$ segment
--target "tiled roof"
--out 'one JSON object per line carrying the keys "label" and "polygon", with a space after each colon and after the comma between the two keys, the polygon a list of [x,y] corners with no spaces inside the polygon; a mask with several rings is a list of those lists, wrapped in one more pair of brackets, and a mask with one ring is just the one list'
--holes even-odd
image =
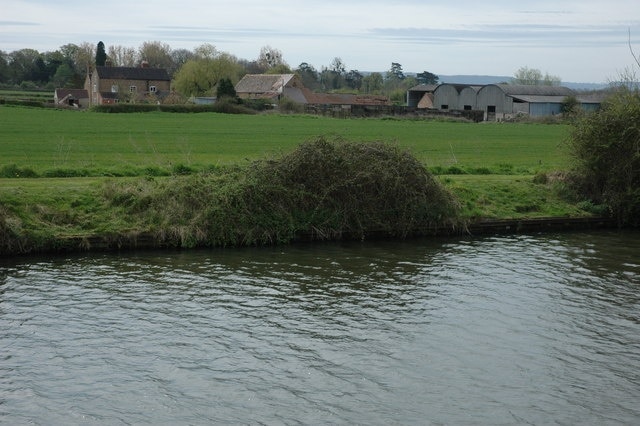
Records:
{"label": "tiled roof", "polygon": [[81,99],[90,98],[86,89],[74,89],[60,88],[56,88],[55,93],[57,99],[62,99],[68,96],[70,96],[75,99]]}
{"label": "tiled roof", "polygon": [[105,79],[132,80],[148,80],[171,81],[167,71],[161,68],[133,67],[121,67],[99,66],[95,68],[99,77]]}
{"label": "tiled roof", "polygon": [[257,94],[262,93],[264,94],[281,92],[283,88],[293,79],[294,74],[247,74],[236,84],[235,89],[237,93],[246,93]]}

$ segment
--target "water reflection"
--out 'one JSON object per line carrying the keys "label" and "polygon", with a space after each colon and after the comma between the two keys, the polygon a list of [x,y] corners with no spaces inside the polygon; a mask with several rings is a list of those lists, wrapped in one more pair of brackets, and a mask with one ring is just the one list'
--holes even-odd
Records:
{"label": "water reflection", "polygon": [[271,248],[99,255],[0,261],[0,364],[0,412],[8,422],[63,423],[284,423],[415,424],[612,423],[631,424],[640,417],[640,335],[638,235],[606,232],[585,234],[529,235],[484,238],[306,245]]}

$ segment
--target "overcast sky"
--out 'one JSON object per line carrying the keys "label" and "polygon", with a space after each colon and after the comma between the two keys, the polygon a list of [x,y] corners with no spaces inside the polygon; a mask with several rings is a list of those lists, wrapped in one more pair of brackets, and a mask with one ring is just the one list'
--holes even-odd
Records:
{"label": "overcast sky", "polygon": [[242,59],[257,59],[261,47],[268,45],[282,51],[285,61],[294,68],[305,61],[319,69],[330,65],[334,57],[340,57],[347,68],[363,71],[387,71],[393,61],[400,63],[405,72],[429,71],[441,75],[470,74],[512,76],[519,67],[528,66],[559,77],[566,82],[609,82],[634,63],[628,45],[629,29],[636,54],[640,55],[640,0],[528,0],[455,0],[451,1],[409,0],[270,0],[154,0],[109,0],[101,2],[82,0],[0,0],[0,50],[7,52],[30,47],[42,52],[55,50],[64,44],[103,41],[107,47],[115,45],[137,48],[145,41],[160,41],[174,48],[192,49],[207,42]]}

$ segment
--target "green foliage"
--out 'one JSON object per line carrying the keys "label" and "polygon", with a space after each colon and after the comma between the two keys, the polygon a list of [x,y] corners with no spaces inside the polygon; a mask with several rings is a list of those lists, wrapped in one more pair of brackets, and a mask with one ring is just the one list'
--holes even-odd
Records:
{"label": "green foliage", "polygon": [[442,187],[416,158],[398,146],[376,142],[366,143],[347,142],[340,139],[331,140],[320,137],[303,144],[294,151],[276,160],[258,162],[250,172],[252,180],[260,182],[269,193],[265,199],[271,199],[280,204],[272,209],[297,211],[308,223],[308,228],[323,236],[348,235],[363,238],[370,233],[381,232],[391,235],[405,236],[409,234],[424,231],[430,227],[453,226],[457,220],[458,205],[451,195]]}
{"label": "green foliage", "polygon": [[450,228],[459,224],[457,203],[444,187],[427,172],[423,165],[407,152],[395,146],[381,143],[357,143],[317,138],[278,158],[258,161],[248,167],[214,171],[210,173],[179,177],[161,183],[151,179],[106,186],[103,195],[110,209],[120,209],[121,213],[139,226],[151,230],[166,244],[185,247],[204,246],[270,244],[288,242],[299,237],[314,239],[365,238],[379,234],[397,236],[426,233],[441,227]]}
{"label": "green foliage", "polygon": [[574,170],[574,183],[582,194],[596,204],[606,204],[621,225],[640,225],[640,91],[620,90],[609,99],[598,112],[584,116],[575,123],[569,141],[569,151],[575,161]]}
{"label": "green foliage", "polygon": [[278,105],[278,109],[282,112],[289,113],[302,113],[304,110],[304,106],[301,104],[290,99],[290,98],[285,97],[281,99]]}
{"label": "green foliage", "polygon": [[176,90],[186,96],[194,96],[213,95],[216,86],[220,80],[225,79],[232,81],[238,81],[239,77],[243,72],[242,68],[238,63],[236,58],[228,54],[214,52],[209,55],[188,60],[176,73],[174,77],[174,86]]}
{"label": "green foliage", "polygon": [[216,95],[218,99],[225,97],[227,97],[235,99],[237,95],[235,88],[232,82],[229,78],[222,78],[218,83],[216,90]]}
{"label": "green foliage", "polygon": [[561,111],[563,118],[571,120],[576,118],[580,111],[580,103],[575,95],[565,97],[561,105]]}
{"label": "green foliage", "polygon": [[38,175],[35,171],[30,168],[26,167],[20,167],[14,164],[6,165],[0,168],[0,177],[9,178],[31,178],[38,177]]}
{"label": "green foliage", "polygon": [[98,66],[105,66],[107,58],[107,56],[104,43],[101,40],[97,45],[95,60],[95,65]]}

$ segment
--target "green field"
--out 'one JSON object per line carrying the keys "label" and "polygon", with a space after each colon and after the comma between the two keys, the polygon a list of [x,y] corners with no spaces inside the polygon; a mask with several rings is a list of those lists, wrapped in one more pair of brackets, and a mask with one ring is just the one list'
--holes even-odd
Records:
{"label": "green field", "polygon": [[[298,115],[232,115],[209,113],[146,113],[116,114],[9,106],[0,106],[0,236],[4,233],[5,241],[0,240],[0,252],[13,253],[20,240],[5,235],[25,235],[23,251],[56,247],[62,240],[104,235],[128,235],[156,231],[160,225],[150,225],[152,218],[144,214],[131,215],[105,196],[116,191],[120,199],[156,191],[164,185],[185,185],[183,177],[159,177],[208,170],[225,174],[225,166],[244,165],[292,151],[302,142],[322,136],[343,138],[352,141],[384,141],[406,148],[437,175],[438,179],[456,196],[462,207],[460,220],[508,219],[587,216],[592,214],[575,201],[567,201],[552,183],[534,183],[533,175],[568,169],[568,156],[564,153],[563,143],[571,128],[564,125],[500,123],[474,123],[392,118],[343,119]],[[183,229],[180,224],[164,223],[161,233],[180,233]]]}
{"label": "green field", "polygon": [[143,168],[157,168],[169,170],[176,165],[183,165],[197,170],[212,166],[239,164],[289,151],[302,142],[316,136],[337,135],[352,141],[382,141],[395,143],[407,148],[430,168],[461,168],[473,173],[477,169],[494,173],[525,174],[564,168],[567,164],[561,148],[569,127],[561,125],[527,124],[469,123],[398,119],[338,119],[314,116],[264,115],[232,115],[208,113],[191,114],[159,113],[114,114],[0,106],[0,167],[11,165],[30,169],[39,174],[58,169],[81,170],[90,175],[115,175],[144,174]]}

